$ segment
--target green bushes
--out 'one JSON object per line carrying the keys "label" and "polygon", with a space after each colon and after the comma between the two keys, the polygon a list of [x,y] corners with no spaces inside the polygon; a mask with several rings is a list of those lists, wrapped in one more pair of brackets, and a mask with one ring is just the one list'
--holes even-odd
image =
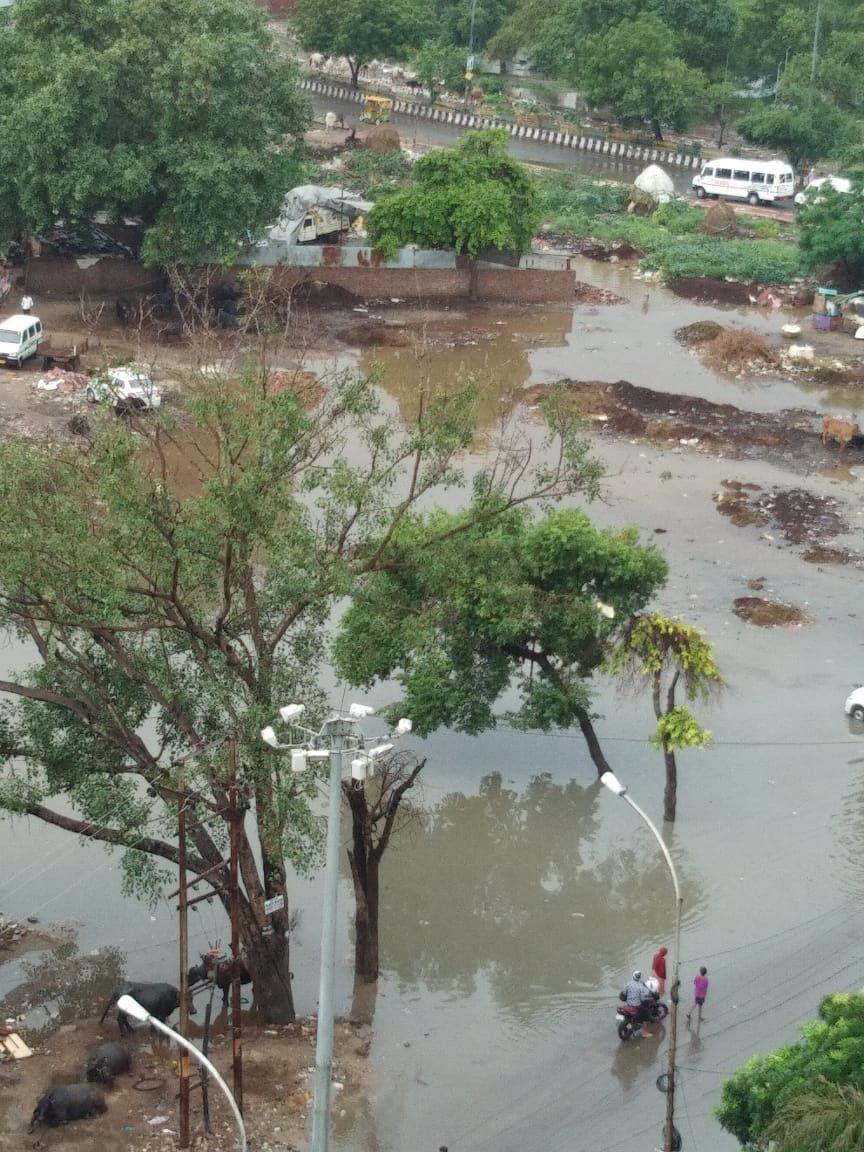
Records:
{"label": "green bushes", "polygon": [[601,243],[626,242],[644,254],[643,266],[673,278],[686,276],[727,277],[756,282],[787,283],[800,273],[800,258],[794,246],[779,239],[780,228],[775,220],[738,216],[738,224],[749,236],[733,239],[703,235],[700,230],[704,215],[704,209],[686,201],[674,200],[661,206],[650,216],[627,215],[624,211],[631,192],[628,185],[596,182],[587,177],[567,173],[546,179],[541,185],[544,220],[550,230],[582,238],[590,237]]}

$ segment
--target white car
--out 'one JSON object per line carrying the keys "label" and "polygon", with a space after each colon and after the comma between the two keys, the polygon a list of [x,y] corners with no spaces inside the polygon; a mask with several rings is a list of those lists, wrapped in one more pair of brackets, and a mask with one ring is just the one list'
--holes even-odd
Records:
{"label": "white car", "polygon": [[801,206],[808,202],[812,197],[813,190],[817,190],[826,184],[839,193],[849,194],[852,190],[852,185],[849,179],[843,177],[830,175],[825,177],[815,179],[803,190],[797,193],[794,198],[795,205]]}
{"label": "white car", "polygon": [[132,366],[113,368],[93,376],[86,387],[86,398],[89,403],[108,401],[116,408],[153,409],[161,407],[161,394],[146,370]]}
{"label": "white car", "polygon": [[859,686],[853,690],[846,700],[844,708],[845,714],[859,721],[864,721],[864,686]]}

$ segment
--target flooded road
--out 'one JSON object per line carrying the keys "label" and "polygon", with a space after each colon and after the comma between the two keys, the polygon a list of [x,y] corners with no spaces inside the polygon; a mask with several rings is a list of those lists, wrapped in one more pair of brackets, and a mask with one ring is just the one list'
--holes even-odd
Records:
{"label": "flooded road", "polygon": [[[450,1149],[455,1152],[640,1152],[659,1143],[665,1102],[654,1083],[665,1062],[665,1038],[621,1045],[614,1029],[616,994],[635,966],[646,970],[658,945],[671,945],[674,894],[654,844],[631,810],[595,784],[593,767],[578,736],[516,733],[503,727],[477,739],[445,732],[416,745],[427,758],[419,818],[389,849],[382,868],[382,967],[372,1051],[378,1093],[360,1118],[335,1118],[340,1152]],[[665,831],[683,881],[683,1000],[699,964],[707,965],[712,982],[699,1035],[681,1026],[678,1124],[686,1148],[730,1152],[738,1146],[711,1118],[722,1080],[753,1054],[791,1039],[828,991],[858,989],[864,982],[864,928],[857,910],[864,892],[864,739],[843,718],[842,705],[851,683],[863,681],[861,577],[852,567],[817,567],[756,528],[739,528],[716,513],[711,497],[728,477],[769,488],[799,481],[781,468],[602,437],[596,444],[608,468],[605,495],[591,510],[597,522],[616,527],[634,524],[663,547],[672,570],[659,607],[699,624],[713,640],[729,692],[700,716],[714,733],[715,748],[680,756],[679,821]],[[383,388],[408,411],[422,376],[473,374],[486,381],[482,417],[489,428],[526,383],[569,376],[639,383],[763,410],[830,405],[825,392],[782,381],[728,379],[712,373],[674,340],[674,328],[703,318],[777,334],[781,317],[691,304],[633,279],[625,267],[586,265],[580,276],[631,299],[628,305],[547,309],[519,317],[489,309],[450,312],[449,328],[419,366],[410,344],[346,349],[345,360],[381,368]],[[0,907],[12,915],[79,922],[81,951],[118,947],[131,974],[157,980],[176,976],[176,920],[167,902],[151,911],[120,896],[120,873],[111,856],[34,822],[4,826],[0,850]],[[662,814],[662,760],[645,742],[653,726],[648,701],[599,684],[597,728],[608,759],[652,818]],[[293,959],[299,1012],[313,1011],[317,984],[320,878],[291,885],[300,916]],[[805,608],[813,623],[798,629],[760,630],[737,619],[731,605],[757,577],[771,594]],[[806,487],[844,500],[851,539],[862,546],[859,486],[847,471],[845,478],[813,474]],[[340,893],[339,998],[349,1008],[351,889],[346,867]],[[228,938],[221,912],[204,903],[192,912],[193,947]],[[18,666],[24,653],[6,646],[0,664]]]}

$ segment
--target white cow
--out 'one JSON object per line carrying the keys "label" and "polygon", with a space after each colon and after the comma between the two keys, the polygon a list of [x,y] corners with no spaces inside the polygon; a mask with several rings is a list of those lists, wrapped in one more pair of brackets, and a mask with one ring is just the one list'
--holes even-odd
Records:
{"label": "white cow", "polygon": [[325,59],[324,55],[316,52],[311,54],[309,58],[309,63],[312,68],[320,69],[324,66]]}
{"label": "white cow", "polygon": [[328,133],[334,129],[339,119],[339,118],[333,111],[328,111],[325,115],[324,121],[325,123],[325,131]]}

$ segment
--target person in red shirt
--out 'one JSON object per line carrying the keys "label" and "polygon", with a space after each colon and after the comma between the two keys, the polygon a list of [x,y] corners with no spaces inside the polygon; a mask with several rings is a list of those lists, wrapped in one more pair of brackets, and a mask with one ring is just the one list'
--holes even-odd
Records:
{"label": "person in red shirt", "polygon": [[659,993],[661,997],[664,995],[667,975],[666,966],[666,956],[668,952],[668,947],[662,946],[653,957],[652,962],[652,973],[659,983]]}

